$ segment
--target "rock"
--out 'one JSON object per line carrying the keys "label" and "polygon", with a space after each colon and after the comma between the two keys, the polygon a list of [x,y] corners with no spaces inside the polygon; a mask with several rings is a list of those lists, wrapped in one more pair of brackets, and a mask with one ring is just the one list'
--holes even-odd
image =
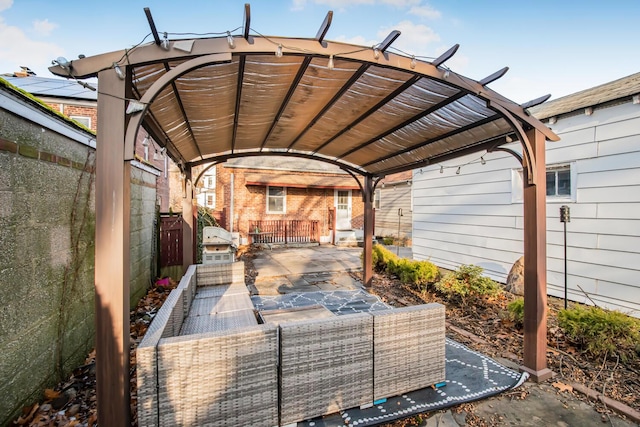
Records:
{"label": "rock", "polygon": [[80,408],[80,404],[74,404],[66,411],[66,415],[69,416],[74,416],[79,413]]}
{"label": "rock", "polygon": [[509,273],[507,278],[507,282],[505,286],[505,290],[514,294],[520,296],[524,295],[524,257],[520,257],[513,265]]}
{"label": "rock", "polygon": [[52,408],[53,407],[49,404],[45,403],[41,405],[39,409],[40,412],[45,413],[49,412]]}

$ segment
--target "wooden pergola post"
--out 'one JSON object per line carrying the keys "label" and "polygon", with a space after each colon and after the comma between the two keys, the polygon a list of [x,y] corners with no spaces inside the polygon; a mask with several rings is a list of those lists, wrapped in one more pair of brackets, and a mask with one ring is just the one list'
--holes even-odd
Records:
{"label": "wooden pergola post", "polygon": [[96,182],[95,290],[96,322],[96,373],[98,408],[98,424],[102,426],[130,426],[129,336],[130,260],[130,189],[131,165],[125,154],[124,143],[126,120],[125,112],[126,82],[120,79],[113,70],[109,69],[98,73],[101,94],[98,98],[98,113],[96,161]]}
{"label": "wooden pergola post", "polygon": [[[552,371],[547,368],[546,356],[547,342],[546,237],[546,172],[545,149],[545,137],[538,129],[532,129],[526,133],[533,152],[529,153],[535,160],[535,170],[529,170],[525,166],[524,193],[524,331],[524,365],[520,368],[529,373],[536,382],[544,381],[552,376]],[[529,184],[528,174],[534,174],[536,185]]]}
{"label": "wooden pergola post", "polygon": [[190,265],[195,263],[195,251],[194,247],[196,242],[195,237],[195,228],[197,225],[197,210],[194,206],[193,187],[192,182],[191,168],[189,168],[183,181],[183,194],[182,205],[183,227],[183,270],[185,273]]}
{"label": "wooden pergola post", "polygon": [[366,287],[372,287],[372,247],[374,223],[373,212],[373,178],[366,174],[363,189],[364,213],[364,237],[363,260],[363,282]]}

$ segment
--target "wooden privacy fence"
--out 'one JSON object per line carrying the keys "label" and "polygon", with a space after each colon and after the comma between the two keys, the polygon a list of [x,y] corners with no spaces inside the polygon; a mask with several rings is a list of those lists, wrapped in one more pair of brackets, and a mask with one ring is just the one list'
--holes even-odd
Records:
{"label": "wooden privacy fence", "polygon": [[180,216],[161,216],[160,221],[160,266],[165,267],[179,265],[183,265],[183,247],[182,243],[183,231],[183,218]]}
{"label": "wooden privacy fence", "polygon": [[319,221],[315,220],[251,220],[249,224],[248,234],[251,239],[251,243],[298,243],[319,242]]}

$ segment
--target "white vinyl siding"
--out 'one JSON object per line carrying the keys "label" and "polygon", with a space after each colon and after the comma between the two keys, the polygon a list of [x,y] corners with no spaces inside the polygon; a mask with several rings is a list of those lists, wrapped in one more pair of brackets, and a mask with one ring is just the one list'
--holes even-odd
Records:
{"label": "white vinyl siding", "polygon": [[[403,183],[395,185],[387,185],[383,188],[379,188],[380,196],[380,207],[376,208],[375,217],[375,234],[378,236],[398,236],[398,226],[400,218],[400,237],[406,237],[411,238],[412,230],[412,202],[411,185]],[[402,209],[403,216],[399,218],[398,213],[398,209]]]}
{"label": "white vinyl siding", "polygon": [[[582,114],[559,119],[551,128],[562,138],[559,142],[547,142],[546,162],[549,169],[569,166],[571,171],[571,196],[547,197],[547,272],[548,294],[562,298],[564,292],[563,225],[559,220],[559,207],[565,203],[571,210],[571,222],[567,224],[568,286],[570,299],[589,304],[589,300],[579,287],[598,305],[622,310],[640,316],[640,227],[640,106],[627,103],[596,110],[590,117]],[[521,167],[515,158],[505,153],[484,154],[486,165],[474,162],[482,153],[445,163],[444,173],[440,175],[440,165],[434,165],[414,174],[413,251],[415,259],[428,259],[445,268],[456,268],[461,264],[475,264],[484,268],[487,275],[503,283],[512,265],[523,253],[523,207],[521,195],[514,194],[516,177]],[[460,175],[455,175],[456,165],[462,165]],[[521,151],[515,142],[509,147]]]}

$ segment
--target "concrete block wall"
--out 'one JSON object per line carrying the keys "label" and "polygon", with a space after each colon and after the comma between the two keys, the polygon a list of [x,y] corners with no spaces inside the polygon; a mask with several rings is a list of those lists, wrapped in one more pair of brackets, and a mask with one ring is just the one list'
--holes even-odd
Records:
{"label": "concrete block wall", "polygon": [[[39,400],[45,388],[52,387],[73,369],[83,363],[88,352],[94,347],[95,319],[94,294],[95,227],[94,148],[64,136],[47,127],[0,108],[0,397],[0,426],[10,425],[23,407]],[[156,205],[155,175],[133,167],[132,171],[131,234],[131,273],[132,305],[146,289],[153,278],[151,268]],[[56,122],[76,133],[86,136],[87,142],[96,137],[60,120],[39,106],[31,105],[33,116],[47,123]],[[17,102],[9,96],[9,102]]]}
{"label": "concrete block wall", "polygon": [[131,185],[130,251],[131,255],[130,277],[131,295],[130,302],[133,307],[139,298],[143,296],[154,279],[156,274],[157,246],[157,237],[155,231],[157,225],[156,208],[156,176],[141,169],[132,168]]}
{"label": "concrete block wall", "polygon": [[22,406],[40,397],[42,389],[57,383],[59,374],[68,372],[82,362],[93,345],[94,325],[94,299],[93,282],[95,211],[93,184],[94,149],[0,109],[0,379],[0,425],[8,424]]}

